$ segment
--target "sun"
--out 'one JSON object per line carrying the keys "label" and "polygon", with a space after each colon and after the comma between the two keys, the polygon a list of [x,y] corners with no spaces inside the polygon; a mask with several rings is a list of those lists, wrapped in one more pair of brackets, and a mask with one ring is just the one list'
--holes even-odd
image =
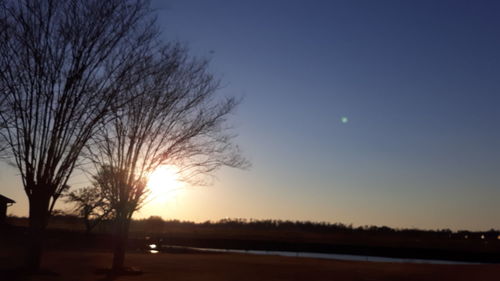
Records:
{"label": "sun", "polygon": [[150,192],[149,199],[156,201],[168,201],[173,198],[174,198],[181,188],[183,184],[179,180],[179,169],[174,166],[169,166],[165,165],[159,167],[149,175],[148,180],[147,186]]}

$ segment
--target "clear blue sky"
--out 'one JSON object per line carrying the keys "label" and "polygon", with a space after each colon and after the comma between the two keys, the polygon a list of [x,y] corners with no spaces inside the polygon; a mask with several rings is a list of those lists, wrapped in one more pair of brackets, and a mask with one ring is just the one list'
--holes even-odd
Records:
{"label": "clear blue sky", "polygon": [[[221,94],[245,97],[243,102],[231,120],[239,136],[236,140],[254,165],[249,171],[221,170],[212,186],[199,188],[187,187],[167,204],[146,207],[138,216],[160,215],[164,217],[199,221],[229,217],[293,219],[350,223],[357,225],[373,224],[400,227],[478,229],[500,228],[500,1],[309,1],[271,0],[267,1],[195,0],[153,1],[165,40],[178,40],[188,44],[193,55],[211,58],[211,70],[223,80]],[[25,200],[20,188],[9,188],[5,193],[19,201]],[[10,186],[14,172],[5,169],[0,175]],[[22,203],[12,208],[14,213],[26,214]],[[345,116],[350,120],[344,124],[340,118]]]}

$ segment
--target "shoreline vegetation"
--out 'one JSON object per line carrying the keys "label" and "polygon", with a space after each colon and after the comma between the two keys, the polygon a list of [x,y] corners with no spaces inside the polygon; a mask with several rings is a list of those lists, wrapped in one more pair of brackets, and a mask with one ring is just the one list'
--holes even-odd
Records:
{"label": "shoreline vegetation", "polygon": [[[374,226],[354,227],[338,223],[337,224],[270,220],[255,220],[227,219],[216,222],[197,223],[176,221],[165,221],[158,217],[152,217],[148,219],[134,220],[131,225],[131,231],[127,249],[137,252],[149,250],[148,245],[172,246],[225,249],[325,253],[403,258],[443,260],[466,262],[500,263],[500,231],[494,230],[481,232],[440,230],[394,229],[384,226],[380,227]],[[56,215],[50,220],[47,235],[47,242],[45,246],[48,250],[79,250],[83,249],[100,250],[108,250],[112,242],[112,229],[110,224],[104,223],[97,227],[94,232],[88,235],[84,233],[83,221],[74,215]],[[11,217],[7,218],[10,226],[3,231],[2,242],[7,248],[11,245],[20,245],[25,238],[27,218]],[[172,253],[171,249],[164,252]]]}

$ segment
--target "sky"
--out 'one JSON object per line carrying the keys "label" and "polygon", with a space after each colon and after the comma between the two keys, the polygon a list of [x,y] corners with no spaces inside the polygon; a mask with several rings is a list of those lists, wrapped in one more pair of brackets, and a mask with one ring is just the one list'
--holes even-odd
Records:
{"label": "sky", "polygon": [[[153,201],[136,214],[137,218],[159,215],[166,219],[201,221],[227,218],[281,219],[337,222],[356,225],[381,225],[403,228],[487,230],[491,228],[500,229],[500,54],[500,1],[348,1],[264,0],[242,1],[220,0],[152,1],[164,41],[179,41],[189,46],[191,56],[211,59],[210,71],[222,80],[220,95],[241,97],[243,101],[230,119],[243,153],[253,164],[249,170],[223,169],[216,173],[212,185],[200,187],[184,185],[171,192],[167,199]],[[26,198],[15,170],[3,164],[0,174],[3,194],[19,201],[8,210],[12,214],[27,215]],[[77,174],[71,183],[75,187],[86,185],[85,179]]]}

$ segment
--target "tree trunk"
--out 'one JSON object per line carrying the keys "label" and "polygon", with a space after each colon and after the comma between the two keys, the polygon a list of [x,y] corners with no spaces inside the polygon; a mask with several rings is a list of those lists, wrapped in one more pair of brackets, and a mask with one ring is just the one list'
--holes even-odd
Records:
{"label": "tree trunk", "polygon": [[85,234],[86,236],[90,236],[91,230],[92,230],[92,226],[91,223],[90,218],[86,217],[84,217],[85,230]]}
{"label": "tree trunk", "polygon": [[127,245],[128,235],[130,220],[122,216],[118,216],[115,221],[116,227],[115,231],[114,248],[113,256],[112,271],[116,272],[120,272],[124,269],[125,253]]}
{"label": "tree trunk", "polygon": [[26,268],[31,272],[35,272],[39,271],[41,262],[44,238],[49,215],[48,210],[50,197],[45,198],[41,196],[32,196],[29,201],[29,240],[27,244],[27,250],[25,264]]}

